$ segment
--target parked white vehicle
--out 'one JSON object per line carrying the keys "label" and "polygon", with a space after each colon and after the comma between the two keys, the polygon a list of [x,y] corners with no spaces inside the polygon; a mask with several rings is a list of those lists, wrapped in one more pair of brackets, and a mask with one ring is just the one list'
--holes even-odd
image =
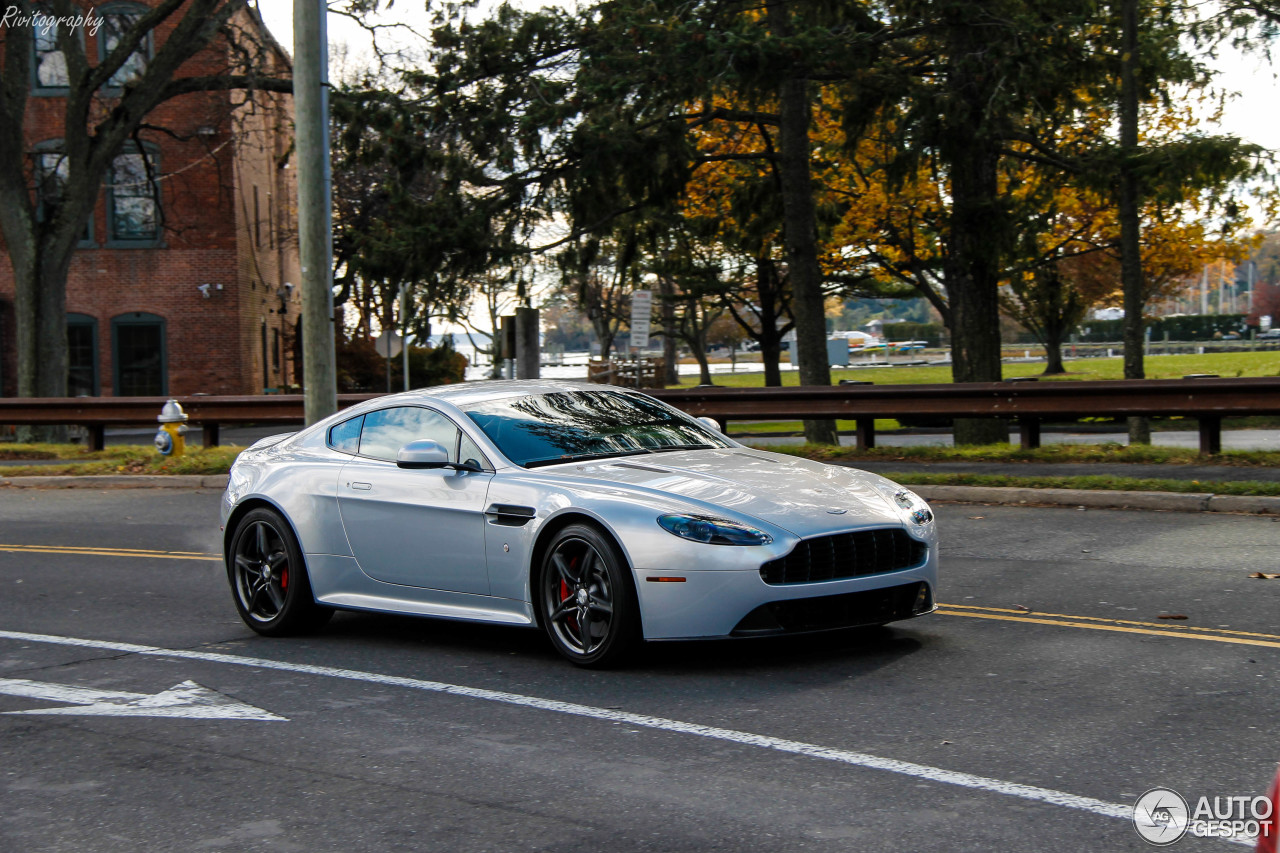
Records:
{"label": "parked white vehicle", "polygon": [[875,474],[747,448],[702,423],[639,392],[570,382],[510,381],[460,384],[382,397],[345,410],[296,434],[265,439],[238,456],[222,504],[226,568],[236,606],[247,625],[264,635],[280,635],[320,626],[339,608],[541,627],[561,654],[579,665],[613,662],[641,640],[755,636],[889,623],[934,610],[938,560],[936,526],[929,505],[909,490]]}

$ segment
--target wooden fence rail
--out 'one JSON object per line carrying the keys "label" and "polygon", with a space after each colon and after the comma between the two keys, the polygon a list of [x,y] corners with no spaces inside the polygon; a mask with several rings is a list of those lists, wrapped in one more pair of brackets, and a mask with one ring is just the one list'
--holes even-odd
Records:
{"label": "wooden fence rail", "polygon": [[[1026,449],[1040,446],[1040,423],[1090,416],[1184,416],[1198,419],[1201,453],[1220,453],[1222,417],[1280,414],[1280,377],[1248,378],[1190,378],[1175,380],[1139,380],[975,383],[922,385],[847,385],[824,387],[649,389],[647,393],[693,415],[711,417],[723,425],[735,420],[830,418],[856,421],[858,447],[874,447],[876,418],[945,417],[1004,418],[1019,424],[1021,445]],[[101,450],[107,426],[154,424],[167,398],[101,398],[0,398],[0,424],[26,425],[53,424],[88,426],[93,448]],[[205,446],[217,445],[221,424],[260,424],[297,425],[303,421],[303,401],[301,395],[237,396],[197,396],[177,397],[193,425],[202,426]],[[339,407],[345,407],[379,395],[357,394],[339,396]]]}

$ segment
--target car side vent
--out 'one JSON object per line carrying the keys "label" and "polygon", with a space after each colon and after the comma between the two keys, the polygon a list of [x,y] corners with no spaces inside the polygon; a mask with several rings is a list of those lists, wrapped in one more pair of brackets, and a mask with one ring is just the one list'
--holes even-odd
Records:
{"label": "car side vent", "polygon": [[536,510],[532,507],[516,505],[500,504],[495,503],[490,505],[485,513],[492,524],[503,526],[522,526],[532,520],[536,514]]}
{"label": "car side vent", "polygon": [[780,585],[817,582],[891,572],[921,565],[927,557],[927,546],[900,529],[874,529],[843,533],[803,540],[787,555],[765,563],[760,568],[761,577],[767,584]]}

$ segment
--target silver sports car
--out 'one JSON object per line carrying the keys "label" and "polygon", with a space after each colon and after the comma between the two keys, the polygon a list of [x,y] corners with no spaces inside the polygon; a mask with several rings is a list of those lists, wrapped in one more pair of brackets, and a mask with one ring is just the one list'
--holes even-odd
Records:
{"label": "silver sports car", "polygon": [[747,448],[702,422],[638,392],[604,386],[552,381],[498,381],[444,386],[369,400],[299,432],[261,440],[237,457],[222,504],[225,561],[236,607],[246,623],[260,634],[281,635],[319,627],[338,608],[542,627],[559,653],[576,664],[599,665],[616,660],[641,640],[742,637],[882,624],[933,611],[937,571],[936,526],[929,506],[911,491],[874,474]]}

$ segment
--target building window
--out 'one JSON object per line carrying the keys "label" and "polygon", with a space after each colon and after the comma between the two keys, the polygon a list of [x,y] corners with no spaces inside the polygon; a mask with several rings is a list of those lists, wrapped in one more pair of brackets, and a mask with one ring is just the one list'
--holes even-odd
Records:
{"label": "building window", "polygon": [[111,243],[157,243],[160,238],[160,217],[159,188],[156,182],[158,170],[158,157],[154,149],[144,145],[141,151],[136,149],[116,155],[109,173],[108,197],[108,227]]}
{"label": "building window", "polygon": [[[127,36],[146,11],[145,7],[128,4],[113,4],[98,10],[98,14],[104,22],[98,35],[99,60],[104,61]],[[109,79],[106,85],[108,89],[120,89],[139,78],[145,71],[152,55],[152,37],[149,31],[133,52]]]}
{"label": "building window", "polygon": [[49,9],[43,6],[35,6],[34,11],[42,15],[37,24],[33,29],[33,59],[32,63],[33,77],[33,93],[40,95],[65,95],[68,91],[69,80],[65,56],[58,45],[58,28],[53,16],[49,15]]}
{"label": "building window", "polygon": [[114,396],[161,396],[167,394],[167,364],[165,342],[165,326],[163,318],[150,314],[137,312],[112,318],[112,349],[114,369]]}
{"label": "building window", "polygon": [[[50,222],[55,219],[65,196],[65,190],[69,175],[69,165],[60,140],[52,140],[38,145],[32,155],[36,192],[36,219],[41,222]],[[92,216],[86,218],[80,240],[80,246],[92,245]]]}
{"label": "building window", "polygon": [[92,316],[68,312],[66,316],[68,345],[68,369],[67,390],[68,396],[74,397],[85,396],[95,396],[99,395],[97,320]]}

